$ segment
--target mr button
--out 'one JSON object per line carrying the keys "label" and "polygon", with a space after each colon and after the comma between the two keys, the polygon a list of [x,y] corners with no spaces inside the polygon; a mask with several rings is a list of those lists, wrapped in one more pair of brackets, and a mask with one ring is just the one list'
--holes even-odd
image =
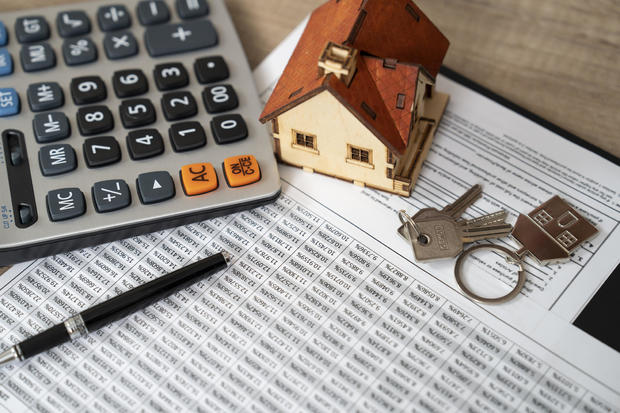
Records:
{"label": "mr button", "polygon": [[85,198],[82,192],[77,188],[65,188],[48,192],[46,199],[49,216],[52,221],[62,221],[78,217],[84,214],[86,210]]}
{"label": "mr button", "polygon": [[187,196],[193,196],[208,193],[218,188],[218,179],[214,167],[209,163],[198,163],[195,164],[183,166],[180,172],[181,181],[184,191]]}
{"label": "mr button", "polygon": [[260,180],[261,176],[260,168],[258,162],[253,155],[242,155],[240,156],[226,158],[223,163],[223,167],[228,185],[231,187],[239,187],[251,184]]}

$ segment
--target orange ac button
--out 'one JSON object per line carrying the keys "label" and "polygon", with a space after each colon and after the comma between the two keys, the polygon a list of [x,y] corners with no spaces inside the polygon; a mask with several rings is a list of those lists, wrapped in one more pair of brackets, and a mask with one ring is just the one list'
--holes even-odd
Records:
{"label": "orange ac button", "polygon": [[193,196],[207,193],[218,188],[218,179],[214,167],[209,163],[197,163],[183,166],[180,172],[182,185],[186,195]]}
{"label": "orange ac button", "polygon": [[233,157],[226,158],[223,163],[226,179],[230,187],[238,187],[251,184],[260,180],[261,176],[260,168],[257,159],[252,155],[242,155]]}

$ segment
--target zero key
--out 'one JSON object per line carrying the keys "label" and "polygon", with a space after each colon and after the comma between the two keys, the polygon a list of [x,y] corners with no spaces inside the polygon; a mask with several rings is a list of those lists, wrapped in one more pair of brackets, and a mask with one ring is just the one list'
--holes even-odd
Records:
{"label": "zero key", "polygon": [[256,158],[252,155],[242,155],[226,158],[223,163],[223,167],[225,174],[226,181],[230,187],[240,187],[254,183],[260,180],[261,176],[260,167]]}

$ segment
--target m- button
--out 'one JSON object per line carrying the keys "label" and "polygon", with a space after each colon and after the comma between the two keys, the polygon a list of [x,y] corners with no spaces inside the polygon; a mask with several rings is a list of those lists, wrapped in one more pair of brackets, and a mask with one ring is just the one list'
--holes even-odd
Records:
{"label": "m- button", "polygon": [[197,163],[183,166],[180,172],[181,181],[184,191],[187,196],[193,196],[207,193],[217,189],[218,185],[217,175],[213,166],[209,163]]}

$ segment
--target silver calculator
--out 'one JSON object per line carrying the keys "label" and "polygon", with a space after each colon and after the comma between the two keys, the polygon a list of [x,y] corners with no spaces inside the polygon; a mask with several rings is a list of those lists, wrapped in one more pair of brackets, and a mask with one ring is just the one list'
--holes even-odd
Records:
{"label": "silver calculator", "polygon": [[280,181],[268,133],[258,121],[261,107],[247,60],[223,0],[149,0],[120,2],[98,1],[0,14],[0,265],[7,265],[252,208],[273,201],[280,194]]}

